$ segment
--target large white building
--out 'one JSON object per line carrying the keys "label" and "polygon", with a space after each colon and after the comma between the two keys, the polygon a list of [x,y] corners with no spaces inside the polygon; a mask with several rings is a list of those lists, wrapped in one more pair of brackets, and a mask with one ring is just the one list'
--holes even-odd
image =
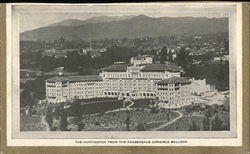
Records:
{"label": "large white building", "polygon": [[174,76],[167,79],[164,79],[158,82],[156,82],[156,95],[158,98],[160,102],[160,106],[166,108],[179,108],[190,104],[194,101],[194,97],[190,94],[192,93],[190,83],[191,85],[191,81],[187,79]]}
{"label": "large white building", "polygon": [[72,100],[76,98],[81,99],[91,98],[98,97],[103,97],[103,81],[101,77],[96,75],[91,75],[87,76],[68,76],[56,77],[46,80],[46,98],[49,102],[58,103]]}
{"label": "large white building", "polygon": [[99,97],[114,97],[123,98],[138,99],[151,98],[158,99],[162,107],[173,108],[178,108],[185,105],[191,104],[193,100],[191,94],[191,82],[187,79],[180,77],[181,68],[175,65],[171,64],[154,64],[149,60],[147,58],[147,62],[142,62],[138,63],[136,59],[131,60],[131,64],[114,64],[103,68],[99,75],[85,76],[66,76],[56,77],[46,80],[46,97],[48,101],[56,103],[60,102],[64,102],[68,100],[72,100],[76,98],[81,99]]}
{"label": "large white building", "polygon": [[166,79],[175,76],[180,78],[180,72],[182,69],[174,65],[170,64],[152,64],[138,65],[136,66],[132,64],[116,64],[103,68],[100,74],[103,80],[104,84],[104,91],[105,89],[104,95],[108,97],[128,97],[133,99],[152,98],[156,98],[156,87],[155,83],[162,80],[162,79]]}

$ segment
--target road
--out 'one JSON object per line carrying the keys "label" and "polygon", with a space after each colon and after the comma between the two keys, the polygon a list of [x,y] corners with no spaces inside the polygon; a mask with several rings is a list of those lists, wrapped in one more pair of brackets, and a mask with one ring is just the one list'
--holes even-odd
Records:
{"label": "road", "polygon": [[161,125],[161,126],[158,127],[153,129],[153,131],[156,131],[169,125],[175,122],[179,119],[183,117],[183,114],[181,112],[177,111],[174,111],[180,115],[171,121]]}

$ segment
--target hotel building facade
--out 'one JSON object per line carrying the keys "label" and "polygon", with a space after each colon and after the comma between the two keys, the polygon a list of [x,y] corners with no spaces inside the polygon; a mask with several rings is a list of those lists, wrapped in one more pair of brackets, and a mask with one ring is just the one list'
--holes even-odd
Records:
{"label": "hotel building facade", "polygon": [[151,59],[147,56],[145,61],[142,60],[146,57],[138,57],[131,59],[131,63],[127,64],[121,63],[108,66],[102,69],[100,75],[78,76],[61,76],[52,78],[46,80],[46,97],[49,102],[58,103],[68,101],[75,99],[82,99],[98,97],[115,97],[119,98],[142,99],[150,98],[151,99],[157,99],[162,107],[169,108],[179,108],[179,107],[191,104],[194,100],[191,94],[191,81],[181,77],[180,76],[182,69],[176,65],[170,64],[154,64]]}

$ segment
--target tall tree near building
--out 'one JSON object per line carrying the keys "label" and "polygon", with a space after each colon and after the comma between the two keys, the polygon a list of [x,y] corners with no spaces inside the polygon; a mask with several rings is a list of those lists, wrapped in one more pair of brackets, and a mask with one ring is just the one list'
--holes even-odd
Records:
{"label": "tall tree near building", "polygon": [[185,68],[188,62],[189,56],[189,52],[184,48],[186,47],[182,47],[178,53],[177,52],[176,62],[178,65],[183,67],[184,68]]}
{"label": "tall tree near building", "polygon": [[214,123],[215,125],[215,130],[221,130],[222,128],[222,123],[221,119],[217,116],[216,115]]}
{"label": "tall tree near building", "polygon": [[209,117],[207,115],[205,118],[204,116],[203,123],[203,129],[204,131],[208,131],[209,129]]}
{"label": "tall tree near building", "polygon": [[59,118],[63,111],[63,107],[62,104],[58,104],[57,106],[56,104],[55,110],[55,114],[54,114],[56,118],[56,119],[60,119]]}
{"label": "tall tree near building", "polygon": [[139,131],[145,131],[145,127],[143,123],[141,122],[136,126],[136,130]]}
{"label": "tall tree near building", "polygon": [[163,62],[167,61],[168,48],[165,46],[161,49],[161,51],[159,55],[160,56],[159,59],[161,63],[165,63]]}
{"label": "tall tree near building", "polygon": [[189,129],[191,131],[195,131],[200,130],[200,129],[194,120],[193,120]]}
{"label": "tall tree near building", "polygon": [[66,112],[63,111],[61,115],[60,126],[60,130],[63,131],[67,131],[67,128],[68,124]]}
{"label": "tall tree near building", "polygon": [[52,128],[53,121],[53,117],[52,113],[53,115],[52,111],[52,107],[50,105],[47,107],[46,114],[46,118],[45,118],[50,128],[51,131]]}
{"label": "tall tree near building", "polygon": [[128,110],[126,114],[127,114],[127,116],[125,122],[127,131],[130,131],[130,116]]}

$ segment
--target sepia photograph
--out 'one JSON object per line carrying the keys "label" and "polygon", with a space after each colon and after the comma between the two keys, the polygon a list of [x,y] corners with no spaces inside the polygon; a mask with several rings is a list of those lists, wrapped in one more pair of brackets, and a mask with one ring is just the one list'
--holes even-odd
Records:
{"label": "sepia photograph", "polygon": [[237,29],[238,21],[237,12],[239,8],[236,4],[219,5],[198,3],[194,4],[142,4],[97,4],[59,5],[55,4],[45,5],[29,5],[22,4],[10,5],[9,9],[11,13],[9,23],[10,30],[9,65],[10,91],[11,97],[8,108],[10,130],[9,134],[12,139],[117,139],[236,139],[241,138],[240,126],[240,116],[241,104],[238,93],[240,74],[237,64],[240,51],[238,45]]}

